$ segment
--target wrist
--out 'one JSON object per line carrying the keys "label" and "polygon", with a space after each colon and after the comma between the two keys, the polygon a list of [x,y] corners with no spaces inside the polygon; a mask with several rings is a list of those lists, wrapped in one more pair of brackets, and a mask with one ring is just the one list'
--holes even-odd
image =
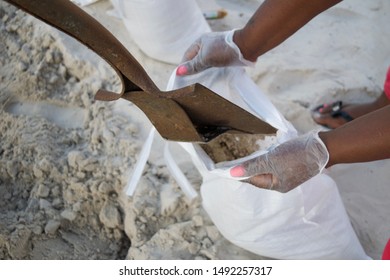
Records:
{"label": "wrist", "polygon": [[257,56],[251,52],[246,43],[247,41],[245,38],[244,30],[242,29],[237,29],[239,30],[235,30],[235,31],[232,38],[234,43],[236,44],[240,51],[244,59],[254,63],[257,61]]}

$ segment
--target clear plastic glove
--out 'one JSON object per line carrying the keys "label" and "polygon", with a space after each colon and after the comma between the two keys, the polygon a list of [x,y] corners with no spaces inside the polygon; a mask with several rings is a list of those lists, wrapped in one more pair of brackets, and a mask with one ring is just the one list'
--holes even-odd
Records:
{"label": "clear plastic glove", "polygon": [[245,59],[237,45],[233,41],[233,35],[235,30],[223,32],[216,32],[208,33],[202,36],[191,45],[186,51],[182,60],[183,63],[177,68],[177,75],[181,76],[184,75],[189,75],[197,73],[211,67],[240,66],[252,66],[256,63]]}
{"label": "clear plastic glove", "polygon": [[246,181],[258,187],[275,190],[283,193],[291,190],[318,174],[322,172],[329,160],[329,154],[325,145],[319,137],[317,132],[310,132],[310,133],[288,141],[272,149],[265,154],[232,168],[230,171],[231,176],[236,177],[251,177]]}

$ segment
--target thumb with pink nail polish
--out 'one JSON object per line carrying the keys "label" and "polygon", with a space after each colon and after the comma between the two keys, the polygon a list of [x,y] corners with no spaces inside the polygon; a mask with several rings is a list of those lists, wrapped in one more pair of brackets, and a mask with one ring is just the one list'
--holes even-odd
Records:
{"label": "thumb with pink nail polish", "polygon": [[186,75],[188,72],[188,70],[186,66],[185,65],[181,65],[177,68],[176,73],[176,75],[181,76]]}
{"label": "thumb with pink nail polish", "polygon": [[243,166],[239,165],[240,166],[236,166],[230,169],[230,175],[233,177],[244,177],[245,175],[245,170]]}

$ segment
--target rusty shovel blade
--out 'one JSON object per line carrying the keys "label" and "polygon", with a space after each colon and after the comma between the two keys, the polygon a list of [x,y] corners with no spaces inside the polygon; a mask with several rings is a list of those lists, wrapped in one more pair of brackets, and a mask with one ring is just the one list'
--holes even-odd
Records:
{"label": "rusty shovel blade", "polygon": [[161,91],[154,83],[140,64],[120,42],[110,32],[91,16],[69,0],[4,0],[71,36],[89,48],[111,65],[118,75],[122,83],[122,89],[120,93],[115,93],[100,89],[94,99],[106,101],[111,101],[123,98],[133,103],[141,109],[155,127],[162,137],[168,140],[186,142],[207,142],[224,133],[274,134],[276,129],[240,107],[223,98],[209,89],[199,84],[195,84],[171,91]]}

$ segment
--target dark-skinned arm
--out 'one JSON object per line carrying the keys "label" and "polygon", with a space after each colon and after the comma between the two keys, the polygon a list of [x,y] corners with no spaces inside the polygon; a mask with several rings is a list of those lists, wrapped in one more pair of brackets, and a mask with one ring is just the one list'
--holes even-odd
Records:
{"label": "dark-skinned arm", "polygon": [[331,131],[319,133],[319,136],[327,147],[329,154],[329,161],[326,167],[329,167],[336,164],[349,163],[366,162],[390,158],[390,105],[383,108],[358,118],[338,128]]}
{"label": "dark-skinned arm", "polygon": [[212,67],[241,66],[248,66],[253,64],[259,56],[265,53],[280,44],[317,15],[329,8],[342,1],[339,0],[266,0],[260,6],[252,17],[243,29],[224,32],[215,32],[204,34],[189,47],[185,53],[181,64],[177,70],[177,75],[191,75]]}

